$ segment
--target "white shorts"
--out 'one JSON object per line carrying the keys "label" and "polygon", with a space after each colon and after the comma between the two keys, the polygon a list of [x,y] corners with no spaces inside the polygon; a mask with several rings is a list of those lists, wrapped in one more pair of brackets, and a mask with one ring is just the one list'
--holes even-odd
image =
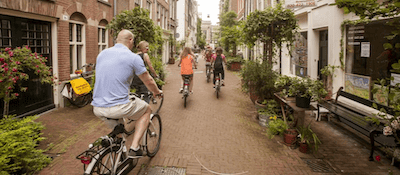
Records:
{"label": "white shorts", "polygon": [[[95,116],[99,117],[102,120],[112,129],[117,125],[120,123],[123,123],[122,118],[128,118],[133,120],[137,120],[144,115],[148,107],[148,104],[144,101],[140,99],[136,98],[135,99],[128,103],[124,104],[122,104],[110,107],[93,107],[93,111]],[[122,119],[120,120],[113,120],[115,119]]]}

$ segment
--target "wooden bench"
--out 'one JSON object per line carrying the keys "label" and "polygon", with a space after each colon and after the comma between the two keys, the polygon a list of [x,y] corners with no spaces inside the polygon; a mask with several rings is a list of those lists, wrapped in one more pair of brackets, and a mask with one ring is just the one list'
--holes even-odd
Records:
{"label": "wooden bench", "polygon": [[343,87],[340,87],[337,93],[335,100],[326,101],[318,102],[317,107],[318,111],[317,116],[319,119],[320,115],[320,106],[328,110],[336,116],[339,121],[346,124],[355,130],[366,136],[370,138],[371,150],[369,160],[373,162],[373,154],[375,147],[375,141],[384,146],[396,146],[396,142],[394,137],[387,136],[383,135],[384,120],[379,126],[370,121],[366,121],[367,117],[376,117],[373,113],[358,109],[350,104],[347,104],[337,100],[339,97],[348,99],[371,108],[375,103],[378,107],[378,109],[384,108],[387,112],[389,114],[393,115],[394,113],[393,108],[388,107],[370,100],[362,98],[358,96],[343,91]]}

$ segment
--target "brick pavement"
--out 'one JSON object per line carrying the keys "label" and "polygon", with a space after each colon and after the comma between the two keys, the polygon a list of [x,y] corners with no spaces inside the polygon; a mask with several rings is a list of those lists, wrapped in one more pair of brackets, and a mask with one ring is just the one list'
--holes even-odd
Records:
{"label": "brick pavement", "polygon": [[[255,117],[255,109],[248,96],[240,91],[240,79],[235,72],[226,71],[226,80],[219,99],[216,98],[212,84],[206,82],[204,70],[204,60],[199,60],[199,69],[195,70],[194,83],[194,94],[189,97],[187,107],[183,108],[183,100],[178,92],[180,85],[179,69],[176,64],[167,66],[168,76],[163,90],[165,94],[165,103],[160,112],[163,124],[163,133],[161,147],[157,155],[152,159],[142,158],[137,167],[129,174],[136,174],[140,171],[141,167],[164,166],[185,168],[188,175],[207,174],[213,174],[209,170],[219,173],[232,174],[240,173],[257,175],[262,174],[328,174],[313,172],[301,158],[320,158],[329,163],[336,172],[330,174],[387,174],[389,168],[395,168],[395,173],[400,174],[398,169],[389,165],[389,160],[385,159],[379,162],[368,162],[369,149],[337,126],[326,121],[312,123],[312,128],[318,135],[323,143],[317,153],[311,154],[305,154],[296,149],[292,149],[280,143],[284,140],[280,136],[269,140],[265,133],[265,128],[260,127]],[[85,127],[84,132],[73,132],[65,138],[75,138],[76,142],[70,143],[65,152],[55,159],[53,163],[38,174],[80,174],[82,170],[81,164],[73,158],[98,137],[109,132],[102,123],[96,123],[97,118],[90,114],[91,107],[88,106],[75,111],[89,111],[87,117],[91,127]],[[51,112],[42,116],[42,120],[45,124],[53,116],[62,115],[68,108]],[[82,123],[76,123],[77,127],[85,125]],[[309,115],[306,122],[313,119]],[[50,127],[54,129],[62,129],[62,127]]]}

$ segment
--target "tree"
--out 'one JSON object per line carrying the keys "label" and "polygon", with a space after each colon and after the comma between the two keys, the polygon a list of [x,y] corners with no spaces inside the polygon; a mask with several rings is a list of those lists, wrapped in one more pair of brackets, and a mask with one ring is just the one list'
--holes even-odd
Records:
{"label": "tree", "polygon": [[107,26],[107,29],[112,29],[112,34],[115,38],[122,29],[127,29],[131,31],[135,36],[134,45],[136,46],[140,41],[145,40],[150,44],[150,51],[155,51],[159,52],[162,47],[163,40],[162,37],[162,30],[159,26],[155,25],[153,21],[149,17],[149,12],[147,9],[143,9],[139,7],[137,7],[132,10],[127,10],[123,11],[116,16],[114,18]]}
{"label": "tree", "polygon": [[201,28],[202,21],[201,18],[198,18],[197,23],[197,28],[196,39],[196,43],[200,48],[204,48],[204,47],[206,44],[205,40],[203,36],[203,34]]}
{"label": "tree", "polygon": [[241,30],[238,22],[236,21],[237,15],[234,11],[230,11],[221,15],[220,20],[220,32],[221,36],[220,40],[223,47],[225,51],[229,52],[231,49],[233,53],[233,56],[236,56],[236,53],[237,47],[240,43]]}
{"label": "tree", "polygon": [[287,48],[290,48],[295,39],[295,35],[299,27],[296,19],[293,12],[288,9],[284,9],[280,3],[274,8],[270,7],[262,11],[256,11],[250,14],[247,19],[243,29],[243,34],[244,40],[248,46],[253,47],[256,41],[261,41],[264,45],[263,53],[264,60],[268,60],[272,64],[272,59],[275,54],[275,47],[281,48],[283,43],[286,43]]}

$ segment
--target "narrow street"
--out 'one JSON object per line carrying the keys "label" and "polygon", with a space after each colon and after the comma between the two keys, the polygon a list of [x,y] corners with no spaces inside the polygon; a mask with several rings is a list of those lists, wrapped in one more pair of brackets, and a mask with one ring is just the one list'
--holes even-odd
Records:
{"label": "narrow street", "polygon": [[[219,99],[217,99],[211,84],[206,82],[204,60],[199,59],[199,64],[194,76],[194,94],[189,97],[187,107],[184,109],[182,95],[178,93],[180,82],[179,68],[176,64],[167,66],[167,74],[166,84],[163,89],[165,96],[165,101],[160,113],[163,125],[163,129],[161,147],[157,155],[153,158],[141,158],[137,167],[130,174],[144,173],[146,167],[150,169],[157,167],[168,167],[183,168],[188,175],[197,174],[250,174],[254,175],[265,174],[328,174],[315,172],[306,163],[305,159],[320,159],[330,167],[329,174],[387,174],[388,169],[395,169],[395,175],[400,173],[398,169],[390,165],[390,161],[382,156],[382,161],[368,162],[369,148],[353,139],[353,137],[333,124],[326,121],[313,122],[313,129],[318,135],[323,144],[317,153],[303,154],[297,149],[292,149],[282,144],[283,138],[278,136],[269,140],[265,132],[265,128],[261,127],[256,119],[256,111],[247,94],[241,92],[239,73],[226,71],[225,83]],[[50,138],[41,142],[41,149],[51,142],[55,143],[53,149],[49,151],[50,155],[58,155],[51,164],[38,174],[44,175],[61,174],[83,174],[82,164],[75,157],[97,138],[108,133],[109,129],[98,119],[93,115],[90,105],[80,109],[69,107],[42,114],[39,120],[43,122],[47,128],[42,136]],[[313,119],[310,115],[305,118],[308,122]]]}

